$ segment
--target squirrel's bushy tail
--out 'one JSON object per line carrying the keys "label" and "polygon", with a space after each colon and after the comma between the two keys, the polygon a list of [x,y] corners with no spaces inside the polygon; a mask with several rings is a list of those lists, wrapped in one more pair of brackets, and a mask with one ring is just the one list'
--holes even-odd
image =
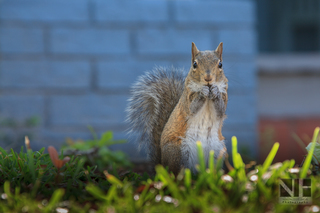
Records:
{"label": "squirrel's bushy tail", "polygon": [[129,100],[129,105],[127,109],[127,120],[130,126],[129,133],[138,133],[139,147],[145,146],[148,156],[154,165],[161,163],[161,159],[160,140],[163,129],[168,120],[171,113],[177,104],[183,91],[185,75],[182,70],[179,70],[172,67],[168,68],[157,67],[151,72],[147,73],[139,78],[137,82],[133,86],[131,92],[131,96]]}

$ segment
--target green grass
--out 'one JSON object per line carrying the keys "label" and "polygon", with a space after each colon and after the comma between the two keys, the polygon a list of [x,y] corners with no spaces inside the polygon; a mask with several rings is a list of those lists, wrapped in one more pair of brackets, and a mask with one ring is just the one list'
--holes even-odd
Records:
{"label": "green grass", "polygon": [[[221,159],[214,160],[214,153],[210,151],[208,169],[204,160],[201,143],[197,143],[199,156],[198,174],[192,174],[189,169],[185,169],[176,177],[159,164],[156,168],[156,174],[152,177],[146,174],[142,175],[132,172],[128,172],[120,176],[116,171],[118,167],[111,169],[112,161],[102,165],[107,166],[108,171],[91,164],[88,156],[78,157],[74,156],[59,169],[55,167],[49,155],[44,153],[44,148],[39,151],[33,151],[29,149],[25,152],[23,149],[18,153],[0,148],[0,212],[118,212],[247,212],[308,212],[320,205],[320,177],[310,172],[314,165],[313,159],[314,145],[311,149],[301,169],[297,172],[293,172],[294,160],[271,165],[279,147],[279,143],[275,143],[264,163],[251,168],[243,162],[238,150],[237,138],[232,137],[232,160],[234,167],[227,173],[223,172]],[[284,178],[310,178],[312,182],[312,207],[300,205],[287,205],[279,204],[279,179]],[[95,144],[104,144],[111,140],[110,132],[99,139],[95,139],[87,149],[94,149]],[[315,144],[318,137],[319,129],[316,129],[313,144]],[[83,150],[80,145],[73,145],[76,147]],[[117,164],[122,164],[118,159]],[[59,159],[63,159],[63,153]]]}

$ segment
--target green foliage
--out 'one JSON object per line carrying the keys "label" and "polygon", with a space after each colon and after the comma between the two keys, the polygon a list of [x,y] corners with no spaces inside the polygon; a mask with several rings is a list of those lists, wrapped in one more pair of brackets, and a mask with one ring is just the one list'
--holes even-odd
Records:
{"label": "green foliage", "polygon": [[279,148],[279,143],[276,142],[273,146],[263,165],[260,173],[263,174],[266,172],[272,163],[273,160]]}
{"label": "green foliage", "polygon": [[313,143],[315,147],[314,146],[313,158],[312,156],[312,161],[317,164],[320,164],[320,143],[318,142],[311,142],[306,148],[306,149],[308,152],[309,153],[310,153]]}
{"label": "green foliage", "polygon": [[241,156],[237,151],[237,139],[234,135],[232,138],[232,155],[234,167],[236,172],[239,179],[243,181],[246,179],[245,174],[245,165],[242,160]]}
{"label": "green foliage", "polygon": [[[58,172],[43,149],[38,152],[27,151],[26,153],[22,151],[18,154],[12,151],[8,153],[0,147],[0,193],[1,197],[0,204],[0,212],[58,212],[63,210],[73,212],[214,212],[311,212],[320,206],[320,177],[304,171],[310,169],[310,163],[306,160],[300,174],[299,168],[294,168],[295,163],[293,160],[271,165],[279,147],[279,143],[275,143],[263,165],[258,165],[253,168],[244,164],[240,155],[237,150],[237,140],[234,136],[232,140],[232,157],[234,168],[230,167],[230,171],[226,174],[221,168],[221,159],[214,159],[214,153],[210,152],[208,164],[204,159],[201,143],[198,143],[199,159],[198,173],[193,175],[189,169],[184,170],[176,177],[160,165],[156,166],[156,174],[152,177],[129,172],[122,176],[110,174],[108,171],[98,172],[95,167],[85,166],[79,157],[73,157]],[[279,204],[279,179],[284,178],[306,177],[312,180],[312,207],[304,205],[300,206]],[[92,144],[91,148],[97,146]]]}
{"label": "green foliage", "polygon": [[303,169],[301,175],[301,177],[305,177],[310,166],[311,164],[313,167],[313,172],[317,174],[320,174],[320,143],[317,142],[317,140],[319,133],[319,127],[317,127],[314,132],[313,139],[312,137],[312,141],[306,148],[306,149],[308,152],[308,154],[304,162]]}
{"label": "green foliage", "polygon": [[67,140],[67,144],[62,147],[62,150],[65,155],[79,155],[83,158],[86,165],[93,166],[97,165],[99,171],[102,171],[106,169],[115,171],[121,167],[127,168],[132,166],[127,156],[123,152],[119,151],[114,151],[109,148],[111,145],[124,143],[127,141],[122,140],[117,141],[113,140],[113,133],[110,131],[103,133],[100,140],[90,126],[89,128],[93,134],[94,140],[81,141],[81,140],[74,141],[70,139]]}
{"label": "green foliage", "polygon": [[44,154],[45,148],[43,148],[39,151],[34,152],[29,149],[25,153],[22,146],[19,154],[11,150],[9,153],[0,147],[0,185],[3,185],[7,181],[9,181],[12,188],[24,193],[30,193],[31,198],[44,197],[50,197],[55,191],[61,187],[67,188],[63,199],[67,199],[71,198],[79,200],[83,200],[84,195],[83,190],[88,181],[95,181],[100,185],[98,186],[105,189],[109,188],[108,183],[98,181],[104,179],[104,175],[95,173],[96,167],[90,167],[84,168],[80,158],[72,157],[70,161],[63,166],[59,171],[56,169],[51,161],[49,154]]}

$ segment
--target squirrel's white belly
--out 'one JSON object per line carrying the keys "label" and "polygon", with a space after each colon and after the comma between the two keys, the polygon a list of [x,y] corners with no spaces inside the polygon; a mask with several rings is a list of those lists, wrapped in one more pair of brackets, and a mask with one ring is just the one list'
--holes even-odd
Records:
{"label": "squirrel's white belly", "polygon": [[182,157],[184,166],[195,172],[195,165],[198,164],[198,151],[196,143],[199,140],[202,144],[203,149],[206,163],[208,163],[209,155],[210,150],[213,150],[215,158],[219,156],[221,150],[225,148],[224,141],[220,141],[219,138],[218,132],[221,120],[217,116],[217,114],[213,102],[207,100],[202,108],[198,111],[196,115],[192,116],[188,121],[188,126],[187,130],[186,135],[182,142]]}

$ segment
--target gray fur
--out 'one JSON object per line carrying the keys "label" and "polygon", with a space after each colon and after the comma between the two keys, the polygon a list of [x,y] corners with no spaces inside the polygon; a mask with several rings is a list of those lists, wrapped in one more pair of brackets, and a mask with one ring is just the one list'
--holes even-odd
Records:
{"label": "gray fur", "polygon": [[219,98],[213,103],[215,103],[215,107],[219,117],[222,118],[225,114],[226,110],[226,106],[225,103],[221,97],[221,95],[219,95]]}
{"label": "gray fur", "polygon": [[193,100],[191,100],[190,107],[190,111],[192,115],[196,114],[203,106],[206,100],[205,96],[201,95],[200,96],[200,92],[196,92],[198,93],[195,93]]}
{"label": "gray fur", "polygon": [[213,86],[210,90],[210,93],[209,98],[214,101],[215,108],[217,112],[217,114],[221,119],[224,115],[226,110],[226,108],[225,104],[222,98],[221,92],[219,90],[217,86]]}
{"label": "gray fur", "polygon": [[160,134],[168,120],[171,113],[177,104],[183,92],[185,75],[182,70],[171,67],[171,68],[156,67],[152,72],[149,72],[139,78],[137,82],[132,86],[131,95],[127,109],[127,121],[130,125],[129,129],[129,133],[138,133],[139,148],[145,147],[149,158],[154,165],[161,163]]}

